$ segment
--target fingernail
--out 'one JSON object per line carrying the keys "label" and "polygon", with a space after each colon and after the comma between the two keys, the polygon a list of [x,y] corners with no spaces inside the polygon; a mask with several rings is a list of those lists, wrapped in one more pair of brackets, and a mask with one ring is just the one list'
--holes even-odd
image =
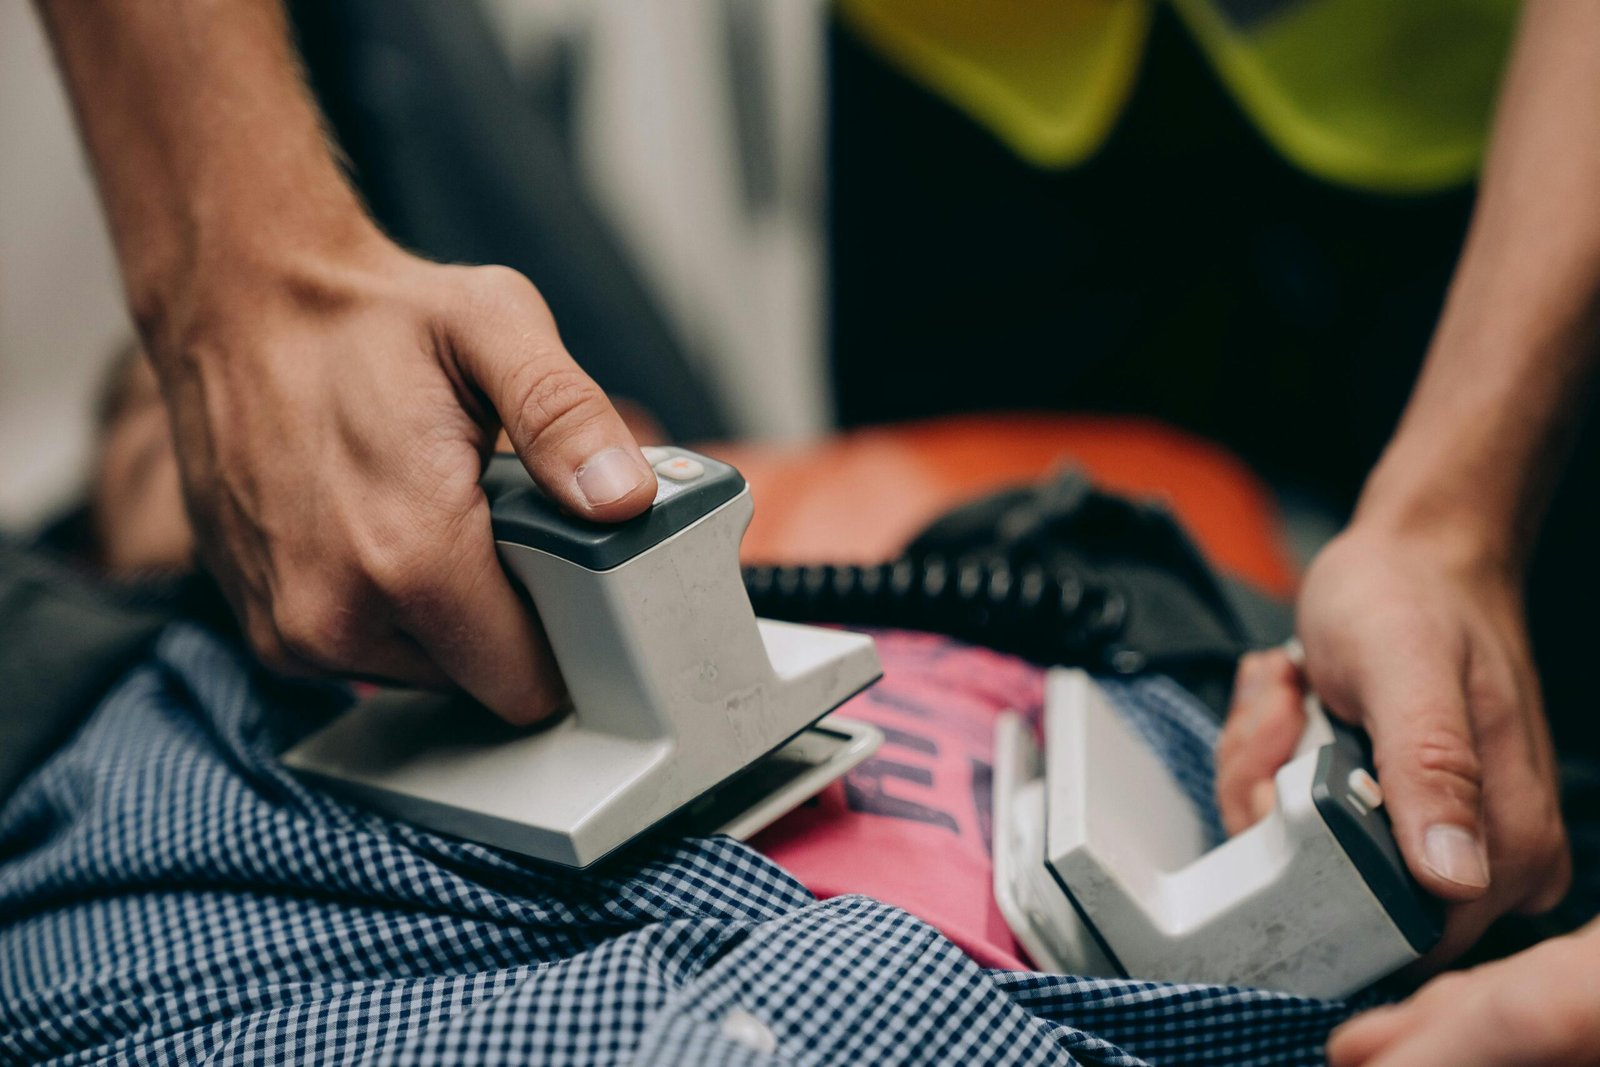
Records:
{"label": "fingernail", "polygon": [[1488,886],[1490,880],[1486,852],[1476,835],[1460,826],[1441,824],[1428,829],[1424,838],[1424,860],[1427,866],[1442,878],[1466,887],[1483,888]]}
{"label": "fingernail", "polygon": [[611,448],[598,453],[577,468],[576,477],[578,488],[589,506],[594,507],[608,504],[628,495],[644,482],[648,469],[623,448]]}

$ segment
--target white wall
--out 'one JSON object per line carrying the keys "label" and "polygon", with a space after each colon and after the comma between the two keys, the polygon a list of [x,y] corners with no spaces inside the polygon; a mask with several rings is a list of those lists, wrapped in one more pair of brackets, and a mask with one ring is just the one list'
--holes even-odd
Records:
{"label": "white wall", "polygon": [[[597,201],[640,264],[690,351],[701,356],[742,432],[769,437],[797,437],[816,432],[829,423],[824,357],[822,219],[825,0],[485,0],[514,61],[536,63],[552,36],[568,35],[583,45],[578,118],[581,161]],[[764,59],[758,75],[768,107],[762,122],[772,146],[776,196],[755,215],[747,214],[741,198],[733,97],[745,89],[732,81],[727,63],[726,18],[741,5],[762,29]]]}
{"label": "white wall", "polygon": [[105,229],[64,99],[31,4],[17,0],[0,0],[0,528],[26,527],[69,499],[78,488],[87,456],[90,406],[103,365],[120,340],[130,335]]}
{"label": "white wall", "polygon": [[[745,215],[738,196],[732,101],[719,18],[730,0],[484,0],[505,37],[510,55],[534,63],[553,34],[580,34],[589,46],[581,95],[582,156],[599,201],[639,260],[681,334],[708,365],[740,430],[765,436],[794,437],[816,432],[828,422],[824,373],[820,228],[823,0],[731,0],[764,5],[770,133],[776,154],[777,196],[758,216]],[[22,0],[0,0],[0,527],[24,527],[71,498],[80,484],[87,453],[90,409],[101,366],[129,333],[105,229],[64,99],[32,7]]]}

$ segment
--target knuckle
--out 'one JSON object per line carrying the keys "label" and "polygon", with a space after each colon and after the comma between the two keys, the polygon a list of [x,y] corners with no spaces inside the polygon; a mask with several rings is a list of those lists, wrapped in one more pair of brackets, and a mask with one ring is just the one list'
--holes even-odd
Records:
{"label": "knuckle", "polygon": [[1520,718],[1519,714],[1530,697],[1513,663],[1503,657],[1491,656],[1475,658],[1465,680],[1465,693],[1468,703],[1475,711],[1475,716],[1511,720]]}
{"label": "knuckle", "polygon": [[532,369],[533,373],[524,372],[520,387],[512,393],[516,398],[515,414],[516,422],[521,431],[534,441],[540,436],[562,427],[574,428],[601,418],[609,408],[606,400],[592,380],[575,366]]}
{"label": "knuckle", "polygon": [[391,601],[408,599],[413,593],[423,565],[414,551],[396,548],[387,550],[371,549],[363,553],[361,567],[367,583],[381,595]]}
{"label": "knuckle", "polygon": [[444,600],[439,590],[450,587],[451,561],[446,559],[431,559],[418,556],[407,572],[390,579],[386,587],[380,590],[396,618],[415,625],[439,612]]}
{"label": "knuckle", "polygon": [[349,663],[355,635],[350,613],[333,598],[318,594],[289,596],[280,599],[273,607],[273,621],[280,643],[290,656],[317,664],[343,665]]}
{"label": "knuckle", "polygon": [[386,550],[366,553],[363,567],[367,582],[381,600],[400,618],[414,621],[436,611],[440,605],[440,592],[459,585],[457,578],[463,567],[477,555],[462,539],[462,520],[482,514],[482,526],[487,536],[486,503],[482,508],[439,515],[439,520],[404,536],[397,536]]}
{"label": "knuckle", "polygon": [[1412,765],[1431,791],[1449,798],[1465,806],[1477,807],[1481,794],[1481,763],[1475,750],[1461,735],[1448,729],[1436,728],[1424,733],[1418,740],[1411,756]]}
{"label": "knuckle", "polygon": [[511,301],[521,305],[536,303],[543,306],[542,297],[532,282],[520,272],[512,268],[500,265],[488,265],[470,268],[479,298],[492,303]]}

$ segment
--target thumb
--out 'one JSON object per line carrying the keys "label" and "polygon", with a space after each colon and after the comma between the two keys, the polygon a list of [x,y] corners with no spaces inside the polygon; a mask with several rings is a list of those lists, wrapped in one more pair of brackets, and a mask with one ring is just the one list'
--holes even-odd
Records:
{"label": "thumb", "polygon": [[472,300],[469,313],[451,323],[451,349],[461,370],[493,405],[518,456],[542,490],[577,516],[600,521],[621,521],[641,513],[652,504],[657,488],[656,476],[612,403],[564,348],[548,308],[533,285],[519,273],[503,267],[471,268]]}
{"label": "thumb", "polygon": [[1482,772],[1461,682],[1445,663],[1412,661],[1374,663],[1366,673],[1369,684],[1361,695],[1360,718],[1372,739],[1374,759],[1399,848],[1417,881],[1435,896],[1461,902],[1481,897],[1489,887],[1490,873],[1482,821]]}

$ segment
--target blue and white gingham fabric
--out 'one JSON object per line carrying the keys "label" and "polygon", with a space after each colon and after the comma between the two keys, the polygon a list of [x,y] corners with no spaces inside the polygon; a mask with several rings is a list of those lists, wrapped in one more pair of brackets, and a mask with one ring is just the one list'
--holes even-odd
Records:
{"label": "blue and white gingham fabric", "polygon": [[1200,815],[1211,844],[1221,843],[1226,836],[1215,800],[1214,753],[1222,728],[1209,710],[1168,677],[1156,675],[1129,679],[1103,678],[1098,681],[1116,709],[1146,744],[1161,754],[1179,788]]}
{"label": "blue and white gingham fabric", "polygon": [[[935,930],[904,912],[860,896],[818,901],[775,864],[727,838],[673,843],[599,875],[559,871],[365,814],[304,786],[277,766],[271,754],[340,705],[331,690],[270,685],[227,645],[182,625],[165,634],[152,661],[131,673],[83,729],[0,813],[0,1064],[859,1064],[1312,1064],[1344,1006],[1258,992],[981,970]],[[1171,684],[1134,683],[1114,693],[1180,761],[1207,750],[1207,719]]]}

